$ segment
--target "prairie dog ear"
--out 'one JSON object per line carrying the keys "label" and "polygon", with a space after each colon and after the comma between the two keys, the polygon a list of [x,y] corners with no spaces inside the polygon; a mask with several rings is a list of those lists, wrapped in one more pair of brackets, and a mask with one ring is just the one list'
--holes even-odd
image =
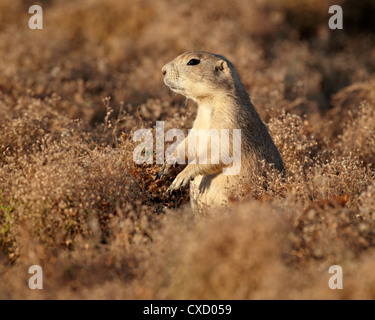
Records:
{"label": "prairie dog ear", "polygon": [[215,71],[227,73],[229,72],[229,68],[228,63],[224,60],[220,60],[216,63],[215,70]]}

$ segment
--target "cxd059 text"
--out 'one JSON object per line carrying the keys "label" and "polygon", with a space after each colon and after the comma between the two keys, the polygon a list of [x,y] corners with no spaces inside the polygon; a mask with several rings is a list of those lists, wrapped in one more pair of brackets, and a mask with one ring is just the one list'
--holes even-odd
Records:
{"label": "cxd059 text", "polygon": [[206,314],[217,315],[221,315],[226,314],[226,315],[230,314],[232,310],[230,305],[213,305],[203,304],[201,305],[189,305],[187,309],[188,313],[191,314],[195,315],[200,314],[204,315]]}

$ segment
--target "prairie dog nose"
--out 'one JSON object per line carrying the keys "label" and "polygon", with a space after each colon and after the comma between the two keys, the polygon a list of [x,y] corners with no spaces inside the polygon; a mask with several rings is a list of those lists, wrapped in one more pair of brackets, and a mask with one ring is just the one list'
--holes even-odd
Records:
{"label": "prairie dog nose", "polygon": [[163,66],[162,71],[162,72],[164,76],[167,72],[166,66]]}

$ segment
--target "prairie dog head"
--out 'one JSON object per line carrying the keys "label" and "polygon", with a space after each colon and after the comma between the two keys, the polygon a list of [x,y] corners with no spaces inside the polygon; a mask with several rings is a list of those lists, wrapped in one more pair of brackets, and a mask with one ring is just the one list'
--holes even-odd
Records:
{"label": "prairie dog head", "polygon": [[215,54],[203,52],[186,52],[177,57],[163,66],[162,71],[164,78],[164,83],[173,91],[180,94],[197,101],[204,99],[216,97],[221,95],[234,93],[235,86],[235,82],[238,76],[231,63],[225,58]]}

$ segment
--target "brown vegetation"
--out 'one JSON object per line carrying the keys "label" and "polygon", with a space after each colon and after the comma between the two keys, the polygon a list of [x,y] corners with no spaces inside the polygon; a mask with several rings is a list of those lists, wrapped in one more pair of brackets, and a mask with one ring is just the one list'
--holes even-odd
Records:
{"label": "brown vegetation", "polygon": [[[288,299],[375,298],[374,252],[375,238],[375,50],[373,1],[357,1],[339,0],[344,10],[344,30],[329,30],[328,25],[330,1],[283,0],[279,1],[203,1],[114,1],[85,0],[79,2],[62,0],[40,1],[1,0],[0,8],[0,298],[115,299]],[[164,63],[186,50],[202,50],[223,54],[234,63],[262,119],[266,122],[285,163],[285,178],[269,170],[266,191],[262,179],[247,192],[242,202],[232,202],[232,213],[219,212],[209,217],[193,216],[189,208],[187,191],[168,196],[164,192],[172,180],[153,181],[161,165],[134,165],[132,133],[139,128],[154,128],[156,120],[166,120],[166,128],[190,128],[196,105],[172,93],[163,85],[161,69]],[[43,266],[45,290],[33,291],[27,287],[29,265]],[[28,29],[28,6],[40,3],[44,10],[44,30]],[[344,290],[330,290],[328,268],[334,264],[342,265],[344,272]]]}

